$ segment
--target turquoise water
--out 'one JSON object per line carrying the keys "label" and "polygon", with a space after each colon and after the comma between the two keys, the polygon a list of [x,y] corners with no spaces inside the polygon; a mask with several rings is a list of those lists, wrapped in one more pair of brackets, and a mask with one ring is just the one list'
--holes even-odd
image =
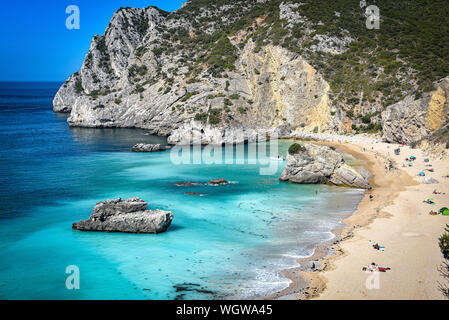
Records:
{"label": "turquoise water", "polygon": [[[268,176],[259,175],[260,164],[248,164],[249,160],[269,157],[246,152],[241,156],[246,164],[174,165],[170,160],[170,152],[143,154],[130,152],[130,147],[138,142],[165,143],[164,138],[145,135],[143,130],[123,129],[94,129],[68,128],[65,117],[51,112],[51,100],[58,87],[59,83],[0,83],[0,164],[0,298],[7,299],[202,299],[242,297],[271,293],[286,287],[290,283],[279,275],[278,270],[295,266],[298,257],[311,255],[316,244],[332,238],[331,230],[341,225],[341,220],[355,209],[363,195],[361,191],[327,186],[309,186],[281,183],[278,178],[285,164],[281,161],[275,173]],[[72,222],[88,218],[96,202],[112,198],[137,196],[149,202],[149,208],[171,210],[174,214],[173,224],[166,233],[155,235],[141,235],[110,233],[87,233],[71,230]],[[77,265],[80,271],[80,290],[68,290],[65,285],[67,275],[65,271],[68,265]],[[233,183],[223,186],[211,186],[205,183],[214,178],[223,178]],[[278,152],[284,156],[291,141],[280,141]],[[192,187],[176,186],[177,181],[193,181],[199,184]],[[185,195],[186,191],[200,193],[205,196]]]}

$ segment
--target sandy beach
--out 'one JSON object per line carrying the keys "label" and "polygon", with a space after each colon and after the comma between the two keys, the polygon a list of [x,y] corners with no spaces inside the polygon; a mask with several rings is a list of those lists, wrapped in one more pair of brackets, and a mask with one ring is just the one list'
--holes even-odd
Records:
{"label": "sandy beach", "polygon": [[[384,143],[362,137],[356,139],[331,135],[325,136],[308,137],[313,143],[331,145],[363,162],[365,167],[371,174],[370,182],[373,188],[367,191],[364,198],[353,215],[344,220],[345,227],[333,231],[335,239],[319,245],[312,256],[298,260],[300,267],[281,271],[283,275],[291,280],[290,286],[283,291],[269,297],[267,299],[323,299],[348,300],[367,299],[380,300],[415,299],[446,299],[440,290],[440,284],[449,285],[437,268],[445,261],[438,245],[438,239],[449,222],[449,216],[429,215],[429,211],[439,211],[440,207],[449,207],[449,178],[444,177],[449,173],[449,163],[447,156],[439,158],[420,149]],[[379,266],[392,268],[386,272],[374,273],[361,270],[374,262]],[[437,184],[423,184],[422,180],[429,177],[439,180]],[[406,159],[412,156],[417,157],[410,168]],[[429,198],[434,198],[435,206],[422,202]],[[385,250],[375,250],[372,243],[378,243]],[[394,149],[401,147],[400,155],[395,155]],[[425,172],[425,177],[418,177],[419,172]],[[434,190],[446,194],[433,194]],[[433,167],[434,172],[427,171]],[[316,266],[312,271],[311,265]]]}
{"label": "sandy beach", "polygon": [[[449,161],[445,159],[437,159],[421,150],[401,147],[401,155],[395,155],[394,150],[398,145],[375,142],[354,142],[350,143],[330,143],[341,150],[366,161],[366,167],[372,173],[371,182],[373,189],[367,192],[357,211],[345,221],[346,225],[342,230],[335,230],[338,239],[331,244],[330,252],[324,248],[330,244],[324,244],[317,249],[314,256],[298,261],[303,266],[311,261],[318,261],[316,270],[312,272],[291,271],[286,273],[294,283],[277,298],[328,299],[445,299],[439,288],[439,283],[445,283],[445,279],[440,275],[438,268],[444,260],[438,245],[438,238],[443,233],[445,225],[449,223],[449,217],[440,215],[434,216],[428,214],[430,210],[438,211],[441,207],[449,205],[449,179],[444,177],[449,171]],[[361,271],[363,267],[368,267],[372,262],[391,269],[384,273],[376,273],[377,279],[373,279],[373,273]],[[295,272],[300,272],[308,282],[301,295],[294,288],[305,284],[294,278]],[[439,184],[424,184],[418,174],[422,170],[427,176],[439,180]],[[412,163],[412,167],[404,166],[409,156],[414,156],[418,159]],[[371,240],[386,248],[382,251],[373,249]],[[422,202],[429,198],[434,198],[436,204],[432,205]],[[432,194],[435,189],[446,194]],[[424,158],[429,158],[431,162],[425,163]],[[435,172],[425,170],[432,167]],[[374,199],[370,200],[368,195],[373,195]]]}

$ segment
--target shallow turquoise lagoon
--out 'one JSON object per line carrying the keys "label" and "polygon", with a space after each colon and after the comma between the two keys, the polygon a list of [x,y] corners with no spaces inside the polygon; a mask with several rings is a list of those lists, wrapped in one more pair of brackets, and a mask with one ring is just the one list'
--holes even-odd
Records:
{"label": "shallow turquoise lagoon", "polygon": [[[332,238],[331,230],[341,225],[341,220],[355,209],[363,195],[362,191],[328,186],[307,186],[284,183],[277,180],[286,163],[270,160],[270,156],[285,155],[291,141],[280,141],[276,154],[266,155],[249,153],[248,146],[240,157],[246,164],[193,164],[173,165],[169,152],[146,154],[130,153],[130,147],[137,142],[165,143],[165,139],[146,135],[143,130],[121,129],[68,129],[65,116],[52,114],[51,99],[59,84],[53,83],[0,83],[0,141],[3,147],[0,153],[0,299],[203,299],[241,297],[272,293],[288,286],[288,280],[280,277],[279,270],[295,266],[297,257],[311,255],[316,244]],[[106,199],[137,196],[149,202],[149,208],[171,210],[174,214],[173,224],[166,233],[155,235],[141,235],[110,233],[87,233],[71,230],[72,222],[88,218],[95,203]],[[80,271],[80,290],[66,289],[66,266],[77,265]],[[252,160],[274,161],[278,166],[276,172],[270,175],[261,175],[259,170],[267,164],[248,164]],[[214,178],[223,178],[233,183],[223,186],[211,186],[205,183]],[[176,186],[177,181],[193,181],[199,184],[192,187]],[[186,191],[200,193],[205,196],[186,195]]]}

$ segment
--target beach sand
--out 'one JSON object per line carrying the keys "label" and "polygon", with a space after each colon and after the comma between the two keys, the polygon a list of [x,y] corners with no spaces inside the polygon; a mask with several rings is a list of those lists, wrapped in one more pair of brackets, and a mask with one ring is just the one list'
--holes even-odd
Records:
{"label": "beach sand", "polygon": [[[420,150],[401,146],[401,155],[395,155],[393,150],[400,146],[362,138],[345,143],[343,138],[336,136],[315,143],[334,146],[342,152],[350,154],[364,163],[364,167],[371,172],[370,182],[374,189],[368,191],[355,213],[344,220],[345,227],[333,231],[336,237],[332,240],[319,245],[311,257],[298,260],[300,267],[281,271],[282,275],[291,280],[290,286],[284,290],[264,299],[333,299],[337,300],[366,299],[388,300],[403,299],[446,299],[440,290],[440,284],[448,286],[448,280],[441,275],[438,269],[442,264],[444,259],[438,245],[438,239],[449,222],[449,216],[429,216],[429,210],[438,211],[442,207],[449,207],[449,178],[444,177],[449,171],[449,158],[439,159]],[[372,262],[391,269],[384,273],[373,273],[362,271],[362,267],[368,267]],[[422,184],[423,178],[417,176],[422,171],[428,176],[440,181],[436,184]],[[404,160],[411,156],[417,157],[412,167],[403,167],[409,163]],[[373,249],[371,240],[385,247],[384,251]],[[429,198],[434,198],[437,205],[430,205],[422,202]],[[436,170],[432,173],[426,170],[429,163]],[[432,194],[435,189],[446,194]],[[425,163],[424,158],[429,158],[431,162]],[[313,261],[315,269],[310,268]],[[373,201],[368,195],[374,195]]]}
{"label": "beach sand", "polygon": [[[336,230],[337,240],[332,246],[332,255],[323,253],[326,244],[317,249],[315,256],[298,261],[303,265],[311,261],[319,261],[320,267],[315,272],[300,272],[308,282],[299,298],[309,299],[445,299],[439,288],[439,283],[446,283],[437,268],[444,262],[438,244],[438,238],[444,231],[445,224],[449,224],[449,217],[440,215],[434,216],[427,214],[432,210],[437,211],[444,206],[449,206],[449,178],[442,177],[449,172],[449,159],[436,159],[420,150],[402,146],[399,157],[394,154],[395,145],[382,143],[364,143],[339,144],[331,143],[338,148],[368,162],[366,167],[372,173],[371,182],[374,188],[366,193],[375,196],[372,201],[366,196],[355,213],[344,222],[348,225],[341,230]],[[362,271],[363,266],[369,266],[372,262],[392,269],[384,273],[378,273],[378,284],[372,274]],[[438,180],[439,184],[421,184],[422,178],[416,175],[427,168],[426,164],[432,164],[435,172],[424,171],[427,177],[432,177]],[[290,291],[286,290],[279,298],[298,298],[299,294],[292,294],[294,285],[305,285],[299,280],[292,279],[293,281]],[[413,155],[417,157],[412,167],[402,167],[406,158]],[[375,250],[369,240],[376,242],[385,247],[384,251]],[[428,198],[435,198],[436,206],[422,203]],[[389,159],[393,160],[396,168],[389,170]],[[431,192],[436,189],[446,195],[436,195]],[[424,163],[424,158],[430,158],[430,163]]]}

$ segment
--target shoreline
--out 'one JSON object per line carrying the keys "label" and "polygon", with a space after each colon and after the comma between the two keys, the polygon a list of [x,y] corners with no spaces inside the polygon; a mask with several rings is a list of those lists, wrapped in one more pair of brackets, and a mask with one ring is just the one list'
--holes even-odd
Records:
{"label": "shoreline", "polygon": [[[348,219],[355,215],[361,209],[361,205],[368,199],[368,195],[373,193],[373,190],[378,186],[373,182],[374,177],[373,170],[374,162],[365,155],[352,149],[345,142],[337,141],[327,141],[297,138],[291,140],[322,145],[332,146],[341,152],[352,156],[359,161],[364,161],[363,167],[370,172],[371,176],[369,180],[373,188],[363,192],[364,195],[357,207],[352,213],[345,216],[342,220],[343,226],[330,230],[334,236],[332,239],[319,243],[315,248],[314,253],[308,257],[297,259],[298,266],[280,271],[281,275],[291,281],[290,285],[279,292],[269,295],[265,299],[269,300],[273,299],[302,300],[309,299],[318,295],[325,290],[325,280],[319,275],[320,271],[328,270],[333,260],[344,254],[338,244],[342,241],[352,237],[352,231],[354,227],[348,223]],[[313,262],[316,266],[313,271],[311,265]],[[355,144],[350,145],[355,147]]]}
{"label": "shoreline", "polygon": [[[403,155],[391,157],[397,145],[383,143],[376,141],[342,141],[338,138],[325,141],[309,141],[313,143],[334,146],[339,150],[365,162],[364,167],[371,173],[370,182],[373,188],[366,191],[364,197],[353,214],[343,220],[344,226],[333,230],[334,239],[319,244],[312,256],[296,260],[300,266],[281,271],[282,275],[292,281],[288,288],[267,297],[266,299],[389,299],[407,299],[411,295],[406,292],[397,292],[387,284],[384,293],[382,289],[366,292],[365,281],[369,275],[362,272],[361,268],[386,256],[385,252],[380,253],[369,245],[368,240],[378,240],[381,245],[385,244],[381,236],[392,238],[404,236],[418,234],[415,232],[391,233],[392,224],[391,219],[395,218],[395,211],[391,210],[401,198],[407,199],[411,189],[417,191],[423,199],[434,196],[430,190],[447,191],[449,187],[444,188],[442,184],[426,185],[419,183],[412,173],[423,168],[402,168],[398,162],[411,154],[418,156],[422,163],[415,163],[423,166],[424,151],[402,147]],[[421,298],[430,296],[432,299],[445,298],[439,295],[435,285],[439,275],[435,270],[437,261],[443,260],[437,244],[437,239],[449,221],[440,216],[435,217],[419,213],[419,215],[432,223],[431,238],[427,240],[428,246],[432,246],[432,265],[420,263],[434,281],[430,284],[428,279],[418,280],[417,284],[412,281],[407,281],[406,273],[397,277],[396,281],[413,282],[407,285],[420,287],[422,282],[426,282],[426,295],[414,292],[412,298]],[[402,257],[400,249],[387,254],[392,257],[390,261],[402,269],[407,269],[407,264],[413,264],[413,254]],[[399,220],[406,224],[410,224],[419,229],[421,221],[414,225],[414,220]],[[443,166],[442,159],[430,159],[438,161],[439,167],[449,171],[449,165]],[[382,228],[373,232],[373,226],[382,220]],[[449,199],[446,194],[441,206],[447,205]],[[421,252],[426,253],[426,247],[417,243]],[[398,211],[407,213],[408,208],[402,206]],[[372,256],[370,260],[362,260],[362,255]],[[372,239],[359,233],[370,232]],[[355,274],[354,279],[347,281],[349,274]],[[384,277],[389,278],[395,272],[392,271]],[[374,199],[370,202],[369,194],[374,195]],[[311,265],[313,261],[316,267],[313,271]],[[422,201],[414,196],[418,203]]]}

